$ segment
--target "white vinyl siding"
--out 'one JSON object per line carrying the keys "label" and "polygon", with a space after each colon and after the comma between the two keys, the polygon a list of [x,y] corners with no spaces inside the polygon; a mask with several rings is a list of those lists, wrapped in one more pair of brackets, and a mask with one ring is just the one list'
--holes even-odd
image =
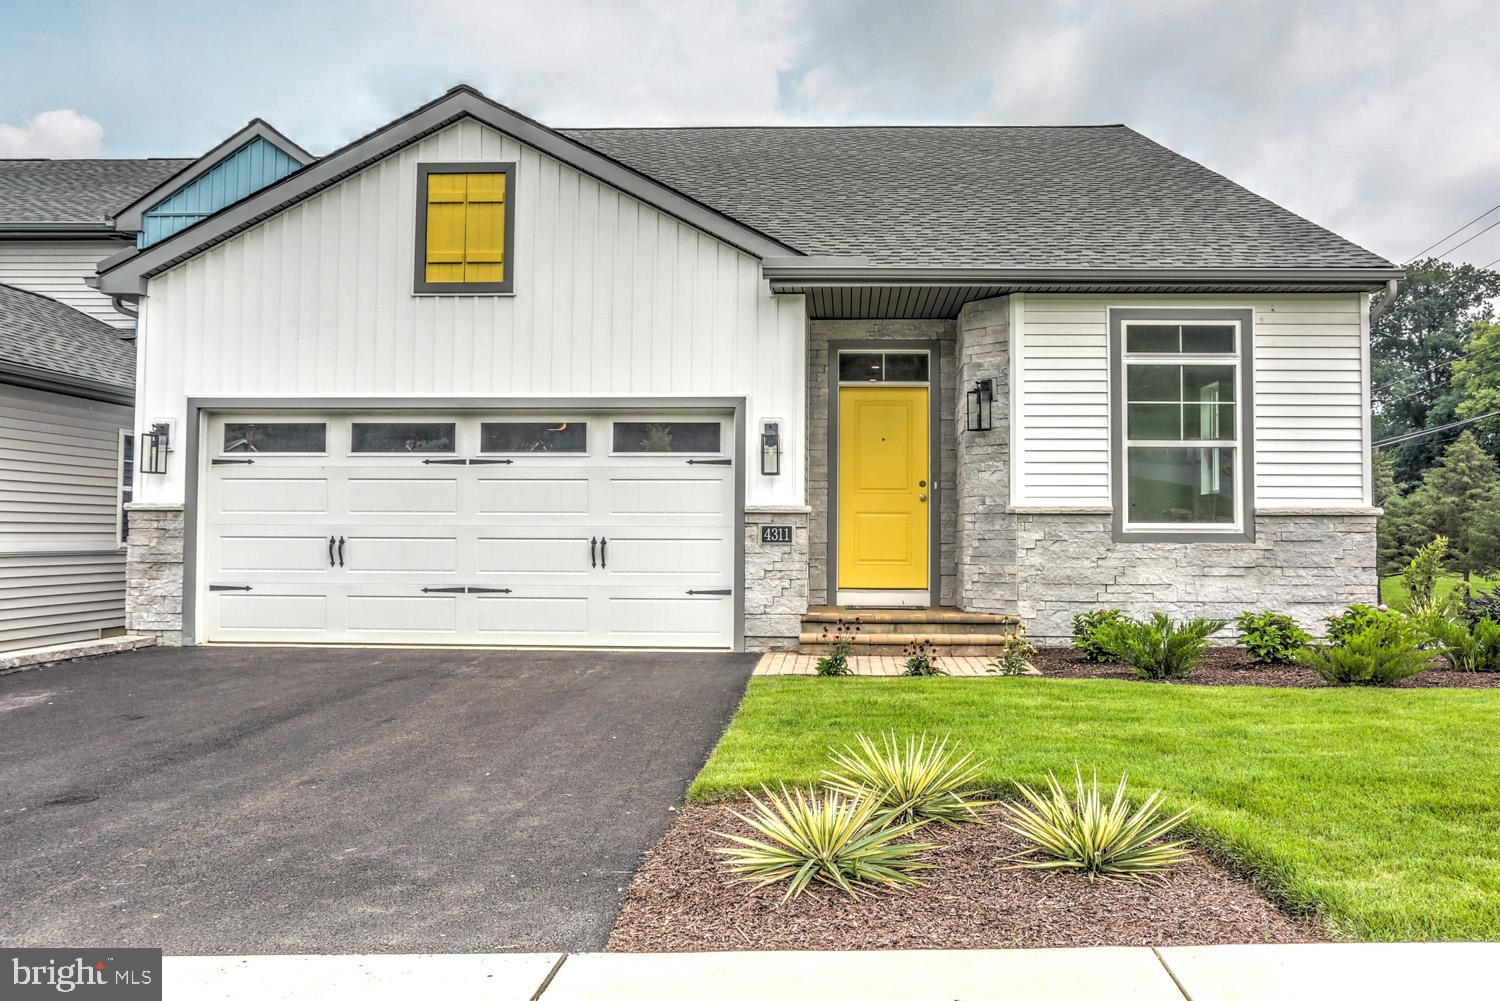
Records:
{"label": "white vinyl siding", "polygon": [[1170,296],[1047,295],[1029,294],[1013,296],[1013,437],[1015,461],[1011,502],[1018,507],[1106,510],[1111,506],[1108,358],[1108,308],[1253,308],[1255,507],[1260,508],[1348,508],[1368,505],[1367,357],[1363,294]]}
{"label": "white vinyl siding", "polygon": [[[801,297],[772,297],[756,259],[487,126],[465,120],[443,129],[150,281],[138,365],[143,395],[140,422],[184,417],[187,396],[525,398],[605,396],[748,397],[747,434],[765,417],[787,422],[782,476],[747,475],[750,504],[803,503],[801,431],[805,409],[804,311]],[[516,161],[515,295],[416,296],[412,288],[417,163],[462,161]],[[167,475],[143,477],[138,501],[180,504],[184,485],[182,453],[174,453]]]}
{"label": "white vinyl siding", "polygon": [[121,329],[129,329],[135,321],[115,310],[109,297],[85,284],[85,280],[95,276],[98,262],[128,247],[127,243],[103,240],[51,240],[47,241],[0,241],[0,283],[47,296]]}
{"label": "white vinyl siding", "polygon": [[124,550],[116,543],[119,428],[129,426],[130,408],[0,385],[0,651],[97,638],[100,630],[124,626]]}

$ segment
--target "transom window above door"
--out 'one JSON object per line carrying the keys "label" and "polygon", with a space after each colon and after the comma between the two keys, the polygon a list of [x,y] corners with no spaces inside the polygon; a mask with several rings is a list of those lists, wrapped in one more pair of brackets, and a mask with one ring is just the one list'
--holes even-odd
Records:
{"label": "transom window above door", "polygon": [[838,374],[840,382],[853,383],[882,382],[909,383],[925,383],[929,381],[929,354],[925,352],[901,351],[843,351],[838,354]]}
{"label": "transom window above door", "polygon": [[514,163],[450,163],[418,165],[415,292],[425,294],[509,293],[513,290]]}

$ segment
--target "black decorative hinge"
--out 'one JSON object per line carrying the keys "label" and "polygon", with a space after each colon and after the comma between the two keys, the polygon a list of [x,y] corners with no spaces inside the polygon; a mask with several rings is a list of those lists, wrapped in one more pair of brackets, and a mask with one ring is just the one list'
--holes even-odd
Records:
{"label": "black decorative hinge", "polygon": [[207,589],[211,592],[242,591],[248,592],[252,590],[251,586],[245,585],[215,585],[211,584]]}
{"label": "black decorative hinge", "polygon": [[469,587],[465,590],[470,594],[493,593],[500,593],[505,594],[512,593],[511,589],[507,588],[477,587]]}
{"label": "black decorative hinge", "polygon": [[421,589],[422,593],[456,593],[461,594],[466,592],[466,588],[461,586],[457,587],[434,587],[436,588],[424,587]]}
{"label": "black decorative hinge", "polygon": [[422,460],[424,464],[471,465],[512,464],[514,460],[508,459],[490,459],[486,458],[470,459],[463,458],[445,459],[429,459]]}
{"label": "black decorative hinge", "polygon": [[689,590],[685,593],[689,595],[704,595],[727,596],[732,594],[732,589],[710,589],[706,590]]}
{"label": "black decorative hinge", "polygon": [[455,586],[453,587],[438,587],[432,588],[424,587],[420,590],[424,593],[451,593],[458,594],[475,593],[512,593],[510,588],[472,587]]}
{"label": "black decorative hinge", "polygon": [[246,464],[253,464],[255,460],[247,458],[243,459],[233,458],[215,458],[211,460],[211,465]]}
{"label": "black decorative hinge", "polygon": [[686,460],[687,464],[722,465],[726,466],[731,465],[733,460],[726,458],[722,459],[692,459]]}

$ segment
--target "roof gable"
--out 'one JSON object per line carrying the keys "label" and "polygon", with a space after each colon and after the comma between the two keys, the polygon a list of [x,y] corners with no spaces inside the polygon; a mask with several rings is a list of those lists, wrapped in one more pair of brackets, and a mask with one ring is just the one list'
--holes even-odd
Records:
{"label": "roof gable", "polygon": [[143,294],[146,279],[246,229],[420,139],[468,116],[633,196],[756,257],[798,255],[798,250],[715,210],[638,171],[483,96],[467,86],[455,88],[439,98],[161,241],[138,251],[116,255],[100,264],[101,290],[118,294]]}

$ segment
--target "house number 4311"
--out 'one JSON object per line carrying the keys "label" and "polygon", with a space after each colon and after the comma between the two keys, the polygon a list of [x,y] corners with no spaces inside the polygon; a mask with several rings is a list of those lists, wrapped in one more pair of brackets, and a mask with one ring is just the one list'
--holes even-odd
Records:
{"label": "house number 4311", "polygon": [[793,540],[793,526],[781,525],[762,525],[760,531],[761,544],[791,544]]}

